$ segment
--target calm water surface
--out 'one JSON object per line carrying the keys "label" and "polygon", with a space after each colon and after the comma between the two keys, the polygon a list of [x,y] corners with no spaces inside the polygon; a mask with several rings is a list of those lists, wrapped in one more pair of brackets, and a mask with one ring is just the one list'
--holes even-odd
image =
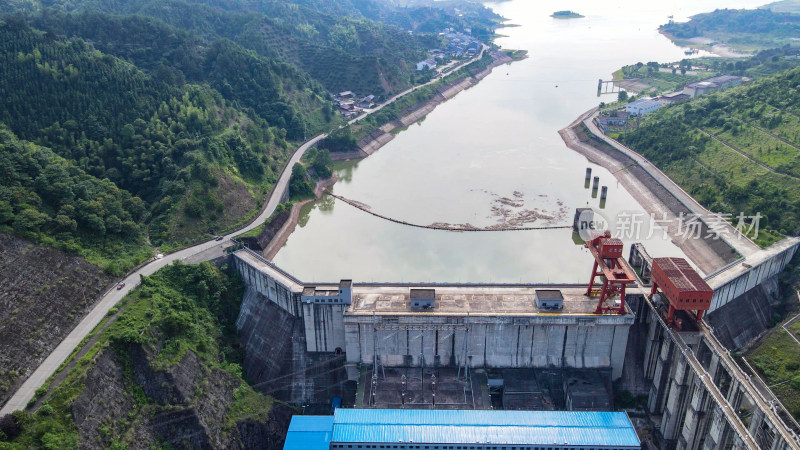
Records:
{"label": "calm water surface", "polygon": [[[610,79],[613,71],[626,64],[653,61],[666,62],[684,59],[684,50],[657,33],[657,27],[673,15],[678,20],[717,8],[757,7],[760,3],[751,1],[672,1],[656,2],[624,1],[614,2],[580,1],[556,3],[514,0],[487,5],[519,27],[500,29],[505,36],[496,42],[504,48],[529,50],[529,59],[500,67],[474,87],[457,95],[370,157],[355,164],[342,165],[334,193],[369,205],[374,212],[416,224],[446,223],[485,226],[497,224],[503,209],[511,216],[538,214],[545,216],[526,226],[570,225],[575,207],[599,205],[584,186],[585,168],[590,167],[610,191],[604,213],[611,217],[623,212],[645,211],[615,179],[612,174],[566,147],[557,132],[600,101],[612,101],[617,95],[596,96],[597,79]],[[329,197],[305,208],[299,226],[275,258],[276,263],[305,281],[331,281],[346,277],[359,281],[587,282],[593,259],[586,249],[574,242],[571,229],[497,232],[450,232],[413,228],[384,221]],[[644,232],[640,239],[626,239],[626,253],[631,242],[643,241],[653,256],[683,256],[680,250],[657,232],[648,240]],[[548,16],[556,9],[572,9],[587,17],[580,19],[557,20]]]}

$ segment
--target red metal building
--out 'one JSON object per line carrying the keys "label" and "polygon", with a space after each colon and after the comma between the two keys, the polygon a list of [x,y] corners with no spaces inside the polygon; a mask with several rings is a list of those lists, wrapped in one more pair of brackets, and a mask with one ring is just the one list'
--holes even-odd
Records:
{"label": "red metal building", "polygon": [[669,303],[669,310],[667,318],[667,322],[671,324],[676,310],[682,310],[695,311],[698,321],[702,319],[703,312],[710,309],[713,294],[713,290],[688,263],[685,259],[681,258],[671,257],[667,258],[653,258],[651,298],[660,289]]}

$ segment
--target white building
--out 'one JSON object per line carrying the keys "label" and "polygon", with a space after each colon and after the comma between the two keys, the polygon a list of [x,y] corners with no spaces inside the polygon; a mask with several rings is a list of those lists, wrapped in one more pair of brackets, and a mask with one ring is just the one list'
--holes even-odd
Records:
{"label": "white building", "polygon": [[421,71],[425,69],[426,67],[431,70],[436,69],[437,65],[436,61],[433,59],[426,59],[428,60],[421,61],[417,63],[416,68],[417,71]]}
{"label": "white building", "polygon": [[642,116],[654,112],[664,105],[660,102],[653,99],[641,99],[630,103],[626,104],[626,112],[632,115],[638,116]]}

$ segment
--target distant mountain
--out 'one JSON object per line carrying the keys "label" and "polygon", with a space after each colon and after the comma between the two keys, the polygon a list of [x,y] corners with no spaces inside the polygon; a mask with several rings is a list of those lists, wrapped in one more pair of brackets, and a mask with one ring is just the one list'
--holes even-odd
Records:
{"label": "distant mountain", "polygon": [[800,0],[781,0],[759,7],[762,9],[768,9],[774,12],[785,12],[789,13],[800,14]]}

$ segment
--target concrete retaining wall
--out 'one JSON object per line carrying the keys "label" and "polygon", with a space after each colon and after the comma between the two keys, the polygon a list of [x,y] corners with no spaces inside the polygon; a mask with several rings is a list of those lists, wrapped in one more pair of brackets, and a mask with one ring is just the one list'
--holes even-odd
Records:
{"label": "concrete retaining wall", "polygon": [[720,308],[758,286],[768,279],[782,272],[794,255],[800,245],[800,238],[787,238],[770,247],[747,257],[741,262],[728,269],[708,278],[707,281],[714,290],[710,312]]}
{"label": "concrete retaining wall", "polygon": [[260,293],[268,300],[276,304],[297,318],[301,315],[300,306],[300,298],[299,293],[293,292],[288,288],[271,277],[265,272],[258,269],[238,258],[234,256],[233,261],[236,268],[241,275],[246,286]]}
{"label": "concrete retaining wall", "polygon": [[629,329],[634,316],[613,316],[584,318],[556,317],[517,318],[506,316],[470,318],[450,318],[438,316],[387,318],[393,322],[387,323],[382,317],[356,316],[345,316],[345,338],[348,363],[373,364],[373,355],[377,354],[380,363],[388,367],[407,366],[420,366],[433,367],[438,365],[510,368],[544,368],[548,367],[599,368],[612,367],[614,379],[621,376]]}
{"label": "concrete retaining wall", "polygon": [[330,305],[311,303],[303,303],[302,307],[306,341],[306,347],[308,352],[334,352],[343,353],[345,350],[345,333],[343,319],[347,305],[343,304]]}

